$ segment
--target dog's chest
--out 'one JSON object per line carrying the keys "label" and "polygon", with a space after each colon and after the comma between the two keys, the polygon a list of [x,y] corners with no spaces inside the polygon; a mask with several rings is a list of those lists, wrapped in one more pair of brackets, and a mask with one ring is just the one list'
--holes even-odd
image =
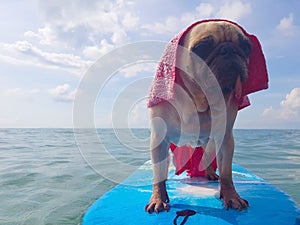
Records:
{"label": "dog's chest", "polygon": [[209,136],[199,134],[195,133],[189,133],[185,132],[185,133],[182,132],[176,139],[175,144],[176,142],[178,146],[189,145],[192,147],[203,146],[207,144],[209,137]]}
{"label": "dog's chest", "polygon": [[171,140],[172,138],[179,146],[184,145],[191,145],[192,147],[201,146],[207,144],[210,134],[211,128],[211,118],[209,112],[205,112],[207,113],[198,113],[198,115],[188,119],[189,120],[181,120],[181,123],[177,125],[177,126],[173,132]]}

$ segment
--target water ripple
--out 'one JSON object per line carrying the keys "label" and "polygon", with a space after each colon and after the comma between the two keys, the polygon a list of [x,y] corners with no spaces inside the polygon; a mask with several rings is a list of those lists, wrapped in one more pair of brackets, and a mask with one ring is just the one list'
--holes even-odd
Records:
{"label": "water ripple", "polygon": [[[90,204],[115,184],[96,173],[83,159],[76,145],[72,129],[0,129],[0,187],[1,205],[6,207],[0,207],[0,224],[28,224],[32,225],[49,224],[79,224],[82,216]],[[300,203],[300,192],[299,188],[300,182],[300,131],[288,130],[235,130],[235,142],[236,148],[234,161],[244,166],[251,171],[281,188]],[[98,130],[103,144],[115,158],[122,162],[132,165],[139,165],[149,158],[149,129],[134,130],[135,140],[126,137],[127,133],[122,134],[122,131],[118,131],[121,136],[115,138],[113,129]],[[101,159],[95,149],[94,157],[99,160],[100,166],[113,171],[114,165]],[[88,143],[93,147],[95,143]],[[126,146],[134,146],[127,149]]]}

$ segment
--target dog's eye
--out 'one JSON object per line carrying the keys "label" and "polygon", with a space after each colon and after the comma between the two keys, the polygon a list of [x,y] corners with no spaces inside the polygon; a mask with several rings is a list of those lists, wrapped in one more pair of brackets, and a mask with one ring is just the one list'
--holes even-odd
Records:
{"label": "dog's eye", "polygon": [[192,52],[193,52],[203,59],[206,59],[213,49],[214,47],[214,40],[212,36],[208,36],[204,38],[199,42],[192,48]]}
{"label": "dog's eye", "polygon": [[239,36],[239,45],[240,47],[243,51],[246,57],[249,57],[251,52],[251,44],[249,40],[245,39],[241,36]]}

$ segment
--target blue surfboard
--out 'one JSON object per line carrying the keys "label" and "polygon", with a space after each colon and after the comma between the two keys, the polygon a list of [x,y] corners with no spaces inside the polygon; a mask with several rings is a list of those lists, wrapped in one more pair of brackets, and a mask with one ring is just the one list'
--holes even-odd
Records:
{"label": "blue surfboard", "polygon": [[82,225],[89,225],[107,224],[116,225],[157,225],[180,224],[191,225],[195,224],[214,225],[300,225],[300,211],[295,202],[285,193],[254,174],[250,173],[242,167],[236,164],[233,165],[233,178],[236,189],[241,196],[249,201],[250,207],[246,210],[241,211],[224,209],[219,198],[219,183],[207,180],[203,178],[190,178],[183,174],[179,176],[174,175],[174,170],[170,169],[167,184],[167,188],[170,199],[170,208],[169,212],[154,213],[150,214],[144,211],[144,207],[148,202],[151,195],[152,187],[151,183],[152,177],[152,171],[150,162],[146,162],[124,182],[116,186],[102,196],[89,207],[83,218]]}

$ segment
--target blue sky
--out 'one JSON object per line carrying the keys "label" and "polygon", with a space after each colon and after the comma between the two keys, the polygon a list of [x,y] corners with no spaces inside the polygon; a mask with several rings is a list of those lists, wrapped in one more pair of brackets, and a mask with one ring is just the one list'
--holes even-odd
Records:
{"label": "blue sky", "polygon": [[[160,0],[148,1],[135,0],[131,1],[116,0],[86,1],[61,1],[55,0],[47,1],[29,0],[25,2],[13,0],[3,2],[0,6],[0,64],[1,68],[0,79],[0,98],[1,106],[0,127],[73,127],[72,118],[73,102],[76,92],[81,80],[92,64],[105,54],[121,46],[139,41],[153,40],[166,42],[191,23],[198,20],[209,18],[223,18],[235,21],[244,27],[248,32],[256,35],[261,43],[266,57],[270,80],[270,89],[250,95],[252,105],[239,113],[235,128],[300,128],[300,71],[299,67],[300,59],[300,2],[296,0],[285,1],[273,0],[263,1],[259,0],[245,1],[233,0],[191,1],[166,0],[163,5]],[[98,127],[107,127],[111,126],[113,104],[118,96],[133,82],[143,78],[152,77],[155,66],[154,62],[142,65],[136,65],[120,70],[105,86],[95,105],[95,122]],[[149,122],[143,96],[136,98],[140,93],[145,96],[146,90],[143,86],[143,92],[131,90],[137,101],[131,108],[128,118],[132,127],[147,127]],[[128,100],[131,95],[123,95],[123,101]]]}

